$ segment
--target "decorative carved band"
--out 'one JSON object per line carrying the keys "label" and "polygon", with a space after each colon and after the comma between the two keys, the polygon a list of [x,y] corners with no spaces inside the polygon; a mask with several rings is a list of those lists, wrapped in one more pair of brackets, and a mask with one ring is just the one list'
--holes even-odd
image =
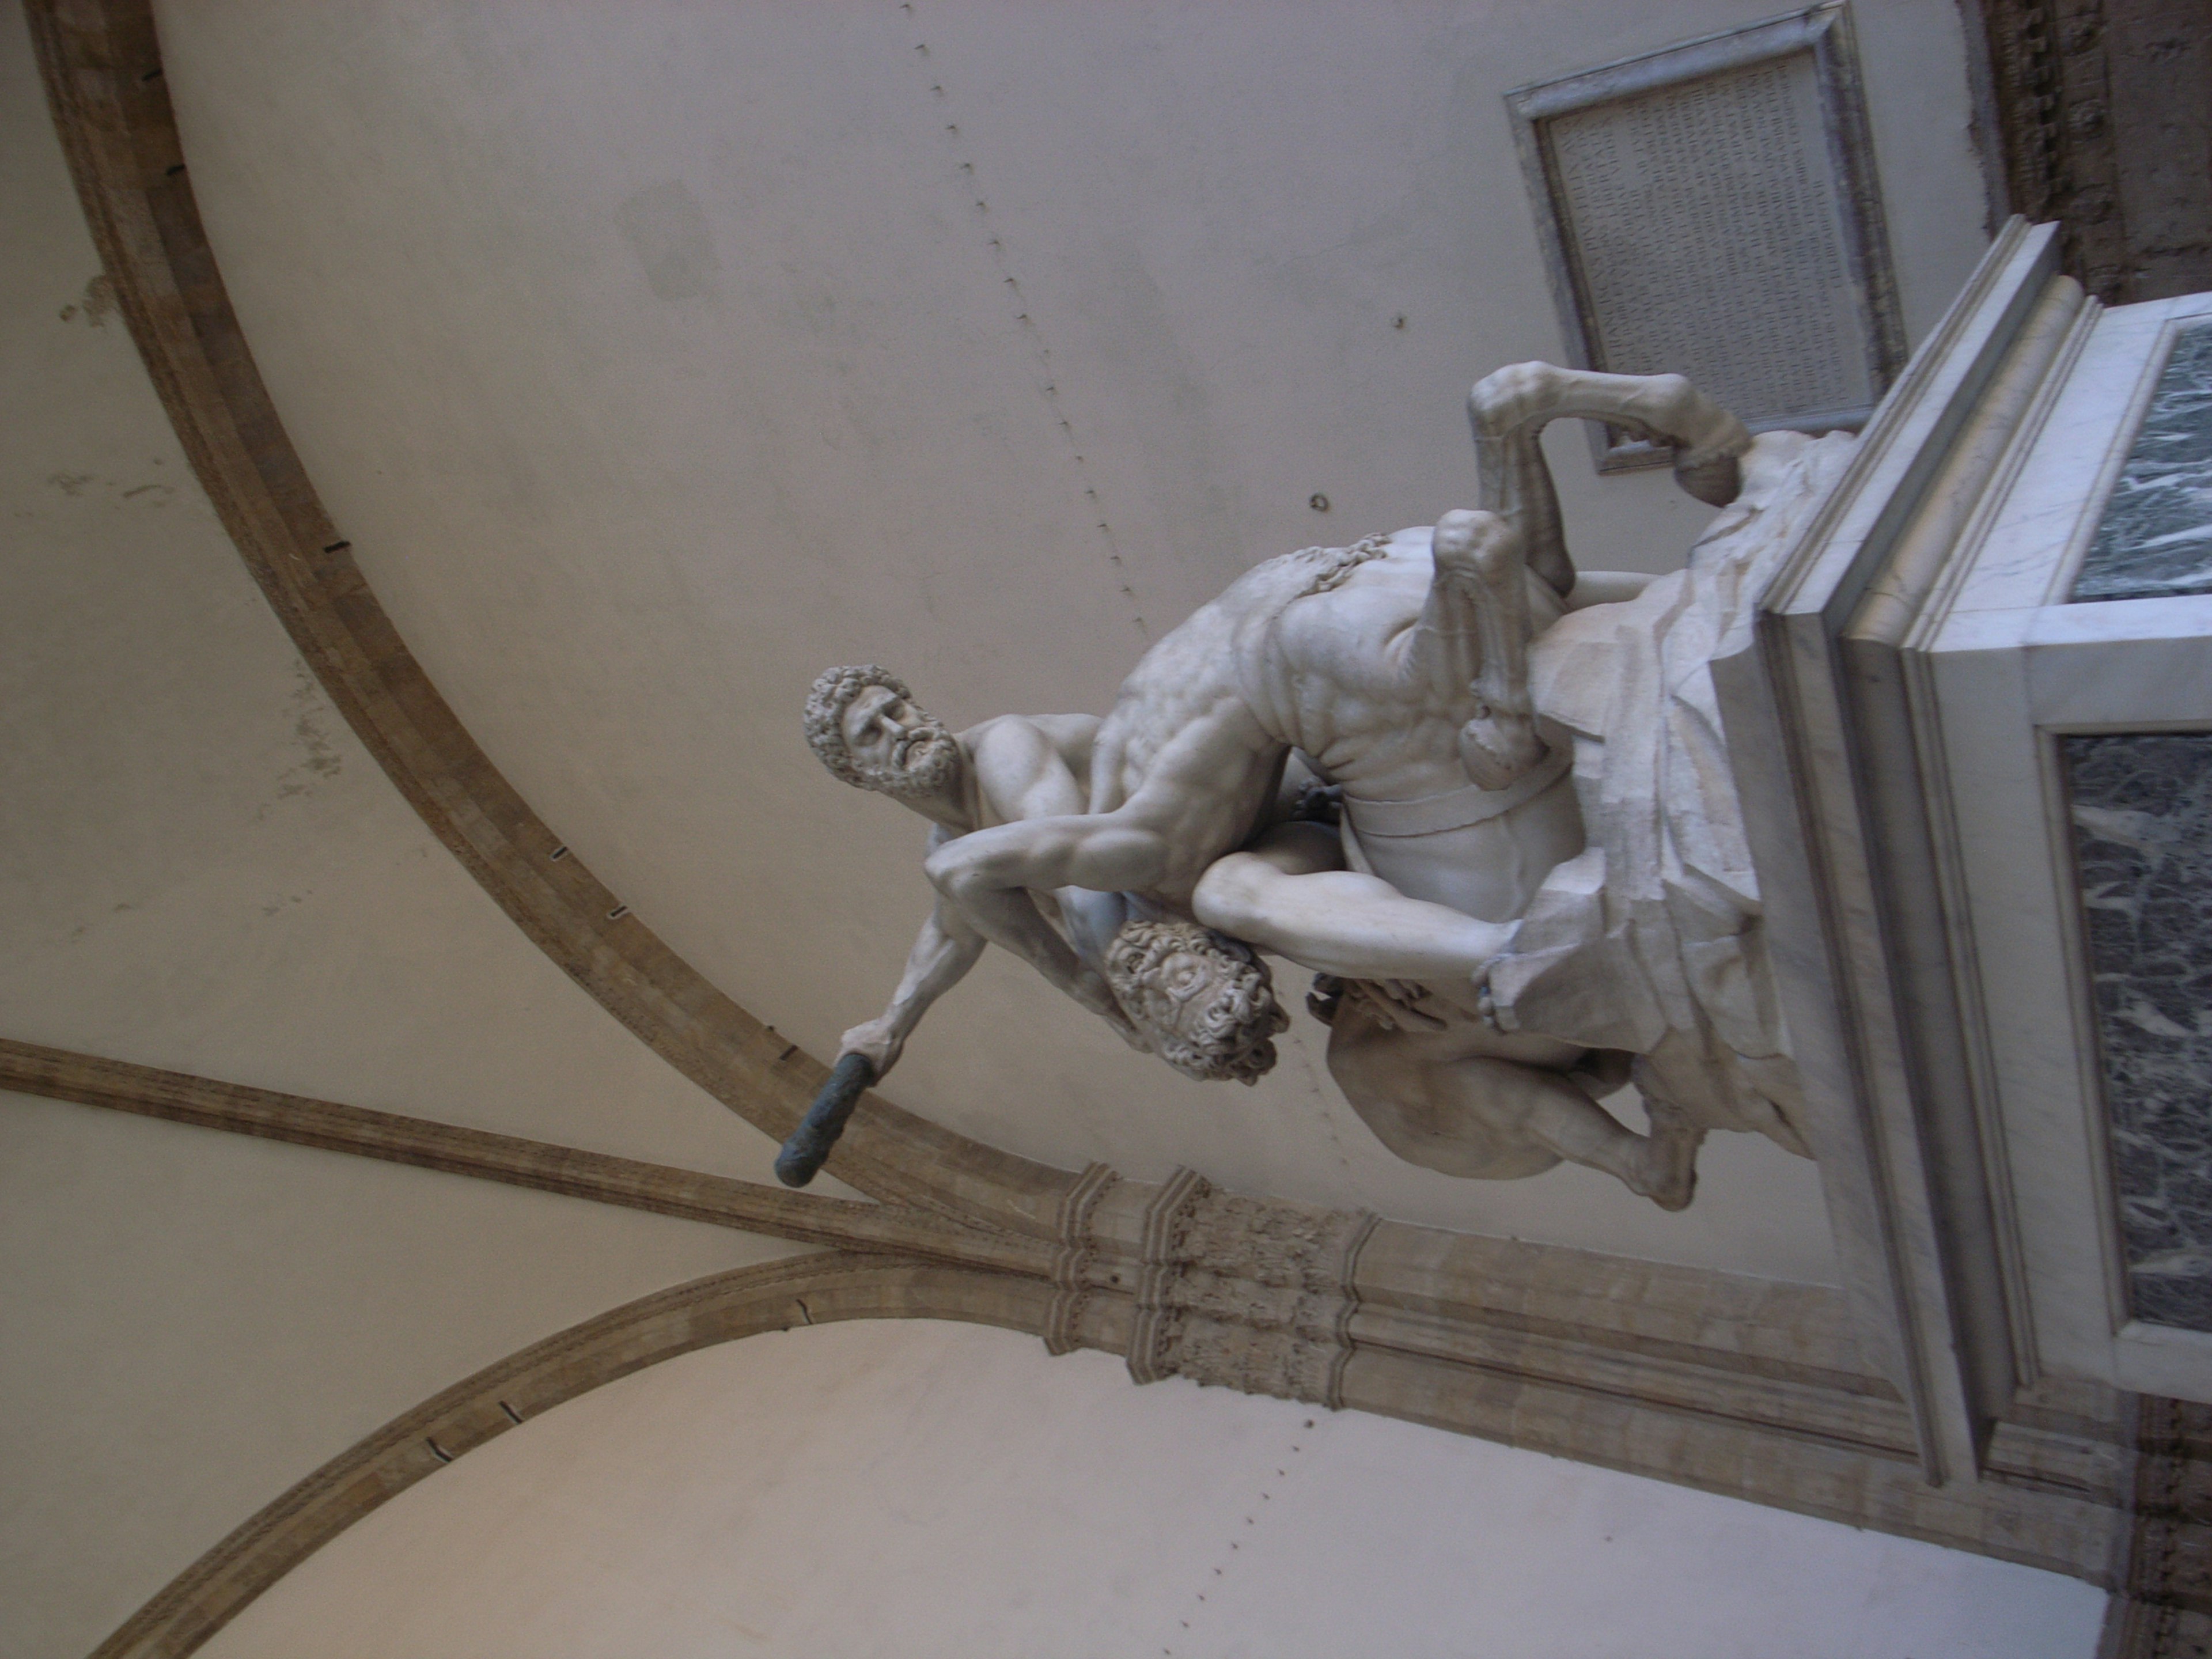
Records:
{"label": "decorative carved band", "polygon": [[2204,163],[2212,145],[2212,44],[2202,0],[1961,0],[1971,16],[1977,9],[1985,42],[1989,110],[2010,210],[2034,221],[2060,221],[2066,270],[2108,305],[2168,297],[2212,287],[2212,171]]}
{"label": "decorative carved band", "polygon": [[2204,1659],[2212,1654],[2212,1407],[2175,1401],[2147,1399],[2140,1404],[2135,1521],[2126,1575],[2112,1607],[2101,1652],[2108,1659]]}
{"label": "decorative carved band", "polygon": [[[1370,1214],[1220,1193],[1189,1170],[1161,1185],[1123,1180],[1096,1164],[1069,1186],[1050,1244],[892,1206],[844,1202],[1,1042],[0,1086],[468,1175],[857,1250],[726,1275],[607,1315],[440,1395],[303,1484],[210,1553],[100,1650],[103,1656],[185,1654],[303,1555],[386,1496],[449,1458],[557,1399],[686,1348],[757,1330],[851,1316],[962,1317],[1037,1334],[1055,1353],[1081,1346],[1122,1354],[1140,1381],[1170,1376],[1395,1416],[2111,1583],[2131,1495],[2132,1451],[2097,1391],[2057,1389],[1995,1434],[1982,1481],[1932,1489],[1918,1478],[1910,1421],[1892,1389],[1857,1365],[1836,1292],[1381,1222]],[[2169,1524],[2179,1506],[2152,1495],[2136,1555],[2139,1586],[2197,1545]]]}
{"label": "decorative carved band", "polygon": [[1175,1274],[1164,1288],[1166,1302],[1176,1310],[1171,1338],[1156,1363],[1200,1382],[1334,1407],[1343,1404],[1342,1379],[1353,1352],[1349,1328],[1359,1302],[1354,1281],[1359,1252],[1377,1224],[1373,1213],[1254,1200],[1209,1191],[1191,1206],[1170,1247]]}
{"label": "decorative carved band", "polygon": [[0,1038],[0,1088],[510,1184],[813,1244],[915,1255],[980,1267],[1038,1274],[1051,1257],[1043,1242],[1000,1231],[961,1224],[931,1211],[837,1200],[489,1132],[264,1091]]}
{"label": "decorative carved band", "polygon": [[1138,1250],[1134,1298],[1136,1309],[1127,1353],[1129,1375],[1139,1384],[1155,1382],[1176,1371],[1173,1351],[1180,1336],[1181,1312],[1172,1294],[1182,1267],[1173,1254],[1176,1236],[1191,1209],[1212,1191],[1209,1183],[1188,1168],[1178,1167],[1158,1190],[1144,1211]]}
{"label": "decorative carved band", "polygon": [[1095,1162],[1088,1165],[1063,1202],[1059,1220],[1060,1249],[1054,1254],[1051,1276],[1056,1290],[1042,1336],[1048,1352],[1056,1356],[1079,1346],[1076,1331],[1091,1290],[1086,1277],[1095,1252],[1088,1232],[1091,1218],[1103,1195],[1121,1177],[1109,1166]]}

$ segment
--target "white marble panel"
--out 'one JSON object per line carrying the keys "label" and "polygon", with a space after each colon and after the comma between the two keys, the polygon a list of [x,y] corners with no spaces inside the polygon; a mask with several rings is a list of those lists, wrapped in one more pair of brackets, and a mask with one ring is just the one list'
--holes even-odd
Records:
{"label": "white marble panel", "polygon": [[2070,737],[2212,729],[2212,595],[2064,603],[2179,329],[2212,314],[2212,295],[2105,312],[2055,372],[2024,457],[1958,555],[1966,568],[1923,635],[1962,885],[1961,947],[1990,1063],[1986,1106],[2014,1201],[2015,1249],[2025,1282],[2020,1346],[2029,1367],[2186,1397],[2212,1398],[2212,1338],[2132,1320],[2101,1052],[2063,752]]}
{"label": "white marble panel", "polygon": [[2106,1376],[2115,1316],[2103,1207],[2102,1146],[2083,1108],[2094,1079],[2083,1072],[2094,1037],[2077,995],[2064,870],[2053,860],[2053,830],[2063,822],[2038,735],[2023,714],[2030,696],[2028,654],[2013,649],[1940,653],[1930,663],[1966,901],[1966,928],[1987,1052],[1993,1057],[1992,1096],[2018,1227],[2014,1242],[2030,1302],[2020,1340],[2032,1364],[2075,1376]]}

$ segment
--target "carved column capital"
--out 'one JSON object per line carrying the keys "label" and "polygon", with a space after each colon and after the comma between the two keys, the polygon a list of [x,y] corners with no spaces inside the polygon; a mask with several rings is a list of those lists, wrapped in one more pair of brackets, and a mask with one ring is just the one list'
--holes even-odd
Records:
{"label": "carved column capital", "polygon": [[1120,1179],[1118,1173],[1100,1162],[1089,1164],[1060,1203],[1056,1220],[1059,1243],[1051,1269],[1054,1294],[1042,1337],[1048,1352],[1058,1356],[1081,1346],[1077,1333],[1083,1310],[1092,1291],[1088,1275],[1097,1249],[1089,1229],[1100,1200]]}
{"label": "carved column capital", "polygon": [[1358,1253],[1376,1223],[1372,1213],[1221,1194],[1192,1171],[1180,1169],[1146,1203],[1142,1217],[1127,1358],[1131,1376],[1141,1383],[1178,1373],[1198,1382],[1334,1407],[1341,1403],[1341,1378],[1352,1349],[1348,1328],[1358,1299],[1352,1281]]}

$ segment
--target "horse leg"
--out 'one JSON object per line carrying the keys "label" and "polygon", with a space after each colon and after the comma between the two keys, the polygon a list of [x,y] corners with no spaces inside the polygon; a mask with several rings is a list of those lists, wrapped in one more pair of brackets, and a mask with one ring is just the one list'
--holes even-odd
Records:
{"label": "horse leg", "polygon": [[1390,1150],[1403,1159],[1446,1174],[1483,1179],[1515,1179],[1540,1173],[1564,1159],[1601,1170],[1668,1212],[1686,1208],[1695,1191],[1695,1157],[1704,1133],[1680,1112],[1654,1101],[1650,1134],[1638,1135],[1615,1119],[1567,1073],[1553,1066],[1468,1049],[1464,1028],[1435,1032],[1379,1025],[1367,998],[1346,996],[1337,1007],[1328,1051],[1328,1066],[1349,1103]]}
{"label": "horse leg", "polygon": [[1504,517],[1521,532],[1532,568],[1564,594],[1572,586],[1573,568],[1565,549],[1555,492],[1536,440],[1551,420],[1570,416],[1601,421],[1674,447],[1676,482],[1689,493],[1712,506],[1727,505],[1741,488],[1737,459],[1749,446],[1751,436],[1741,422],[1679,374],[1632,376],[1570,369],[1534,361],[1498,370],[1478,383],[1469,395],[1469,412],[1478,457],[1482,505]]}

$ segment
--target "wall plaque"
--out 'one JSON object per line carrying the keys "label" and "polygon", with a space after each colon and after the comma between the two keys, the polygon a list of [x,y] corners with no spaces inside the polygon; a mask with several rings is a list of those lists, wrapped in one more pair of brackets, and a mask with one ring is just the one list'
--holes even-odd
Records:
{"label": "wall plaque", "polygon": [[[1842,0],[1508,94],[1569,349],[1578,366],[1620,374],[1683,373],[1758,428],[1856,429],[1869,415],[1905,356],[1853,53]],[[1601,471],[1664,462],[1666,449],[1608,428],[1597,448]]]}

